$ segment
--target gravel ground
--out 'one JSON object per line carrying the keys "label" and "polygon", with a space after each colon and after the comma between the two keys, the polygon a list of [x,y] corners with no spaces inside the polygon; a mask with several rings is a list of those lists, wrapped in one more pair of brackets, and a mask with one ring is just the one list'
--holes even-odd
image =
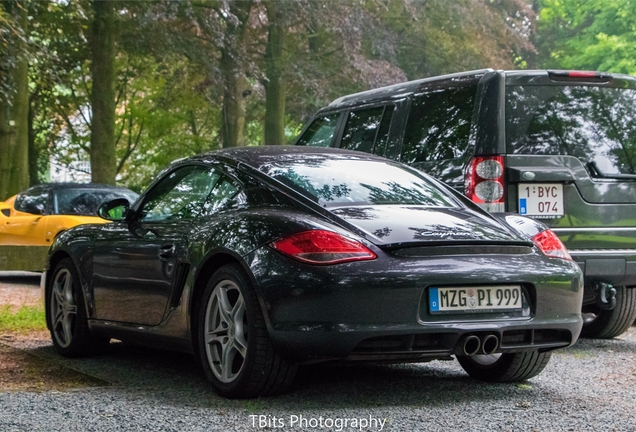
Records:
{"label": "gravel ground", "polygon": [[35,306],[41,304],[41,293],[39,287],[41,273],[23,272],[0,272],[0,306],[9,305],[12,310],[16,310],[23,306]]}
{"label": "gravel ground", "polygon": [[[468,378],[456,361],[439,361],[415,365],[334,367],[322,366],[305,367],[300,370],[292,393],[278,397],[245,401],[220,399],[206,382],[191,356],[127,346],[121,343],[111,344],[111,352],[95,358],[71,360],[58,357],[47,340],[7,342],[40,357],[110,382],[110,386],[69,391],[29,392],[0,391],[0,431],[93,431],[130,430],[255,431],[259,430],[338,431],[370,430],[399,431],[423,430],[438,431],[456,430],[479,431],[636,431],[636,326],[626,334],[611,341],[580,341],[569,349],[557,351],[541,375],[523,384],[486,384]],[[306,424],[291,423],[302,417]],[[359,421],[357,427],[351,427],[353,421]]]}

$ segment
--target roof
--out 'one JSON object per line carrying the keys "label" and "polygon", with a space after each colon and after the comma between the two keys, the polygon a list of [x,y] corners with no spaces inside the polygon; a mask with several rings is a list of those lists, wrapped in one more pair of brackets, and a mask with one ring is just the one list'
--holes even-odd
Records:
{"label": "roof", "polygon": [[271,145],[267,146],[243,147],[211,151],[207,153],[184,160],[185,161],[199,160],[207,163],[211,157],[219,160],[241,162],[254,167],[258,167],[264,164],[293,158],[298,155],[310,155],[330,157],[330,156],[349,157],[360,160],[375,160],[386,161],[386,159],[373,155],[361,152],[334,148],[311,147],[290,145]]}
{"label": "roof", "polygon": [[369,90],[340,97],[331,102],[327,108],[334,108],[341,105],[358,104],[367,100],[375,100],[379,99],[400,97],[403,95],[407,95],[416,91],[423,85],[437,81],[452,80],[481,75],[495,70],[491,69],[481,69],[476,70],[438,76],[405,82],[400,83],[388,86]]}
{"label": "roof", "polygon": [[[340,97],[331,102],[328,106],[319,110],[320,113],[352,105],[358,105],[370,102],[400,98],[411,94],[420,91],[422,87],[444,81],[451,82],[456,81],[461,82],[465,79],[475,78],[480,77],[488,73],[500,73],[508,79],[518,80],[529,79],[533,77],[547,77],[551,73],[582,72],[577,71],[535,70],[495,70],[490,68],[437,76],[427,78],[404,82],[388,86],[351,94]],[[613,73],[603,73],[601,75],[609,77],[616,82],[613,86],[620,87],[634,87],[636,81],[635,77],[628,75]]]}
{"label": "roof", "polygon": [[26,191],[45,190],[50,190],[55,191],[59,190],[78,189],[105,190],[122,191],[133,192],[128,189],[124,187],[104,184],[98,183],[74,183],[67,182],[63,183],[45,183],[37,185],[31,187]]}

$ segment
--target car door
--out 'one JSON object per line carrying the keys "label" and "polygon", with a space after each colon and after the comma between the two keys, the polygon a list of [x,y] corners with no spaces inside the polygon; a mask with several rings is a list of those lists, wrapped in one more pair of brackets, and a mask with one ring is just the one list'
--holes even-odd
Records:
{"label": "car door", "polygon": [[13,245],[48,246],[45,240],[46,224],[46,220],[49,208],[49,189],[42,187],[36,187],[18,195],[14,203],[14,210],[9,212],[9,216],[1,219],[3,223],[0,227],[0,244],[5,245]]}
{"label": "car door", "polygon": [[94,246],[92,285],[94,298],[94,317],[98,319],[146,325],[158,325],[166,315],[171,298],[181,292],[188,266],[188,236],[199,219],[209,213],[211,207],[208,198],[222,175],[211,167],[203,165],[187,165],[178,168],[166,174],[145,194],[130,220],[103,225]]}
{"label": "car door", "polygon": [[508,210],[539,219],[553,228],[568,248],[575,260],[583,266],[587,280],[601,279],[616,285],[636,285],[636,265],[633,261],[636,254],[636,233],[634,216],[636,209],[636,161],[634,140],[636,125],[633,114],[636,103],[636,89],[633,83],[607,77],[599,83],[579,83],[580,78],[557,81],[546,76],[535,77],[513,76],[506,80],[506,162],[509,184]]}
{"label": "car door", "polygon": [[441,180],[459,190],[463,190],[464,182],[464,169],[473,152],[470,143],[471,124],[477,88],[477,82],[467,81],[460,84],[453,83],[447,87],[435,86],[424,88],[413,96],[408,119],[406,123],[401,155],[401,161]]}

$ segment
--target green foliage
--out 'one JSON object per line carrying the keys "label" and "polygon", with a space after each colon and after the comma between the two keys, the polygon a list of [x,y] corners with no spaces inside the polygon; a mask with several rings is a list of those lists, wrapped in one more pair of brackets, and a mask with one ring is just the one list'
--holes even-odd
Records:
{"label": "green foliage", "polygon": [[398,35],[398,39],[394,42],[398,63],[410,80],[442,74],[489,67],[497,69],[512,69],[525,65],[524,61],[533,55],[534,49],[529,40],[534,20],[534,13],[525,2],[514,0],[458,0],[454,1],[438,0],[432,0],[424,2],[387,2],[387,10],[382,13],[384,22]]}
{"label": "green foliage", "polygon": [[547,68],[598,70],[629,74],[636,74],[636,27],[634,27],[634,16],[636,16],[636,3],[629,0],[605,0],[601,2],[574,0],[542,0],[538,23],[537,43],[542,53],[541,60],[542,65]]}
{"label": "green foliage", "polygon": [[117,131],[120,181],[133,189],[140,190],[149,184],[158,171],[175,159],[200,153],[220,147],[218,132],[220,128],[220,107],[209,102],[213,99],[214,89],[207,85],[204,71],[191,65],[183,56],[172,55],[164,57],[160,60],[141,57],[121,56],[127,72],[120,83],[121,93],[121,102],[118,107]]}
{"label": "green foliage", "polygon": [[[535,53],[531,41],[534,16],[526,0],[429,0],[425,2],[405,0],[343,0],[241,1],[192,0],[151,2],[116,1],[119,34],[115,62],[116,85],[115,134],[118,182],[139,191],[146,187],[158,171],[175,159],[222,147],[228,98],[234,97],[243,118],[243,145],[264,144],[265,97],[268,74],[266,50],[270,26],[267,8],[270,4],[284,8],[285,40],[279,69],[285,88],[285,141],[290,142],[314,112],[342,94],[448,72],[485,67],[504,68],[527,67]],[[33,118],[30,125],[41,181],[45,179],[50,157],[64,164],[89,160],[91,131],[91,26],[93,11],[90,1],[29,1],[29,88]],[[8,46],[13,27],[4,7],[0,7],[0,48]],[[13,62],[0,51],[0,68]]]}
{"label": "green foliage", "polygon": [[41,307],[27,306],[23,306],[15,312],[12,311],[10,306],[6,305],[7,306],[0,306],[0,331],[24,332],[36,330],[46,330],[45,312]]}

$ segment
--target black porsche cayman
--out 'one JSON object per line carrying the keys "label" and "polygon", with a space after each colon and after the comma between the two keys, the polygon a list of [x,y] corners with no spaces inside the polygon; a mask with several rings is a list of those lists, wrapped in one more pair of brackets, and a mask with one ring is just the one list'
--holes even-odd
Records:
{"label": "black porsche cayman", "polygon": [[416,362],[455,356],[469,376],[486,381],[514,381],[532,378],[545,367],[553,350],[574,344],[581,329],[582,274],[557,237],[540,223],[519,216],[487,214],[443,184],[404,165],[361,153],[330,149],[279,146],[216,151],[172,164],[129,209],[127,200],[113,200],[101,206],[100,215],[113,223],[76,227],[60,235],[50,249],[45,284],[47,321],[56,351],[65,356],[86,355],[102,348],[112,338],[193,353],[218,392],[226,397],[251,397],[280,392],[289,386],[299,363],[322,361]]}

